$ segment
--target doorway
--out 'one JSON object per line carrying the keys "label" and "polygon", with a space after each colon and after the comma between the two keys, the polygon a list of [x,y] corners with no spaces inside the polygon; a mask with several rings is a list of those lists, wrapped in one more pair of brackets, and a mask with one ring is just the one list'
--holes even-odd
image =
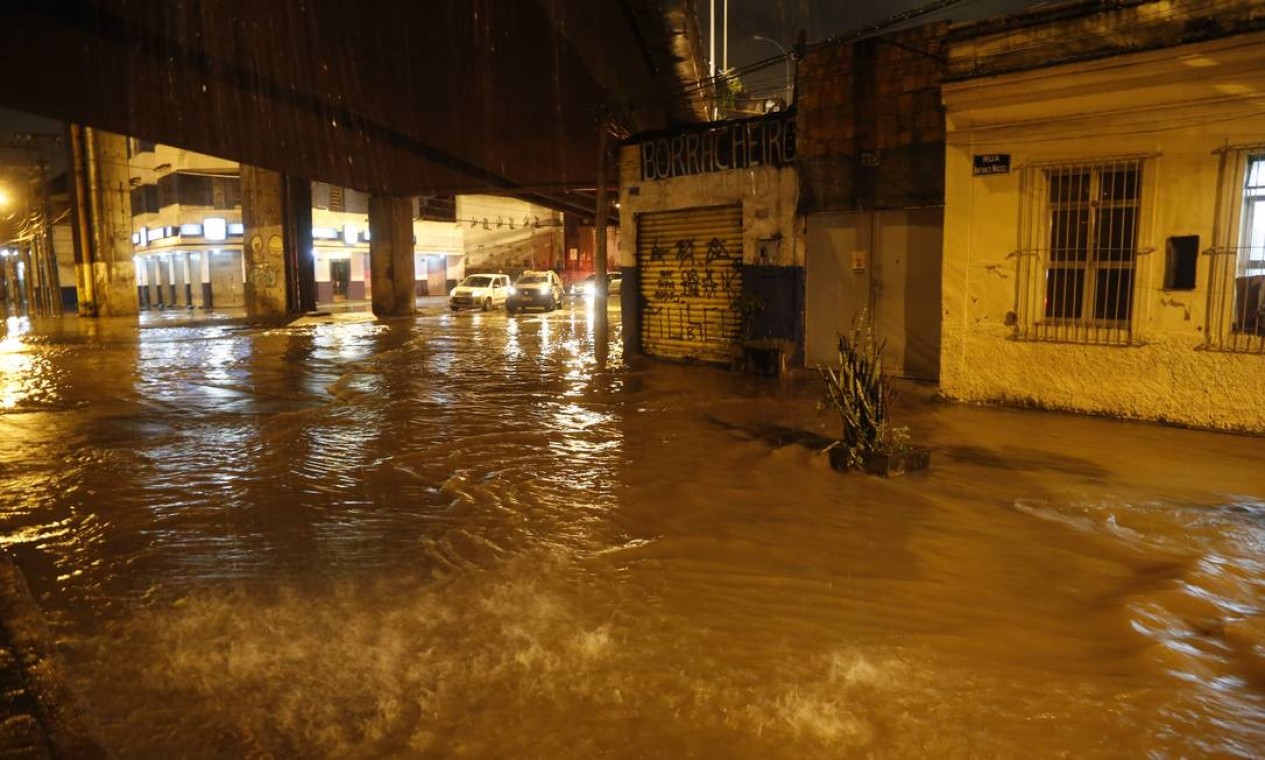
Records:
{"label": "doorway", "polygon": [[902,376],[934,381],[939,375],[942,210],[935,208],[862,212],[817,213],[809,217],[806,276],[806,349],[809,361],[828,362],[835,357],[837,335],[849,333],[854,316],[866,312],[878,339],[885,342],[885,364],[888,370]]}
{"label": "doorway", "polygon": [[332,297],[335,302],[348,300],[351,275],[351,263],[349,259],[331,259],[329,263],[330,267],[330,278],[332,289]]}

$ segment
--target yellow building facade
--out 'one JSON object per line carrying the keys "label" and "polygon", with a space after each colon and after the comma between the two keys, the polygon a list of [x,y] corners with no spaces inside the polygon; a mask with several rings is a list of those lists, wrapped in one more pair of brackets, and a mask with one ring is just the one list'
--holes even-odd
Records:
{"label": "yellow building facade", "polygon": [[[1265,31],[1250,31],[1069,62],[961,77],[942,86],[947,121],[940,383],[946,397],[971,402],[1005,403],[1265,434],[1265,232]],[[1060,32],[1085,37],[1091,29],[1130,33],[1129,18],[1097,18],[1058,27],[1006,33],[1012,45],[1043,45],[1057,51]],[[978,37],[954,48],[952,64],[987,55],[1002,35]]]}

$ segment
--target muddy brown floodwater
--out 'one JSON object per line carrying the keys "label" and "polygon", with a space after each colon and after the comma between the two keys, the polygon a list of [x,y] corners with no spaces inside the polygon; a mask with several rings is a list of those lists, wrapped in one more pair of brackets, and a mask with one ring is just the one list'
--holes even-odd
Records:
{"label": "muddy brown floodwater", "polygon": [[581,306],[547,315],[456,314],[379,324],[357,314],[265,330],[220,322],[7,321],[0,347],[0,530],[58,633],[73,683],[88,700],[105,742],[121,757],[811,758],[1261,756],[1265,735],[1265,439],[1042,413],[934,404],[907,392],[904,411],[916,439],[934,448],[930,474],[893,480],[835,474],[813,447],[827,429],[815,413],[812,385],[620,358],[617,345],[610,370],[594,370],[592,317]]}

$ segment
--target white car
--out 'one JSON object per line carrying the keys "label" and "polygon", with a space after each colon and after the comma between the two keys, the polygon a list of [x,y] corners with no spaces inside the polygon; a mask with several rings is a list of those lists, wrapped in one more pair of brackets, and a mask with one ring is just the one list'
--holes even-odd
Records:
{"label": "white car", "polygon": [[[588,297],[593,295],[595,285],[596,275],[590,275],[585,278],[572,284],[570,291],[571,297],[575,298]],[[622,272],[615,271],[607,273],[608,285],[608,296],[617,296],[621,293],[622,277]]]}
{"label": "white car", "polygon": [[546,311],[551,311],[562,306],[564,294],[563,284],[559,276],[551,270],[537,271],[528,270],[524,272],[515,283],[506,304],[507,311],[511,313],[533,307],[540,308]]}
{"label": "white car", "polygon": [[454,311],[464,308],[478,308],[486,311],[505,304],[510,290],[510,277],[504,274],[472,274],[463,279],[449,294],[450,308]]}

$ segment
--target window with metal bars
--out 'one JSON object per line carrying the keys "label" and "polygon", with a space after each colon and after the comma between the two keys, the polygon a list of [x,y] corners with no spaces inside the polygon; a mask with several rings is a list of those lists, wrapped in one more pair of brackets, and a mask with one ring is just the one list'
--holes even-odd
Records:
{"label": "window with metal bars", "polygon": [[1222,167],[1222,185],[1219,192],[1217,230],[1214,234],[1218,243],[1210,252],[1209,323],[1206,332],[1208,347],[1219,350],[1265,353],[1265,147],[1224,151]]}
{"label": "window with metal bars", "polygon": [[1020,251],[1017,338],[1089,343],[1124,344],[1134,342],[1133,307],[1137,284],[1143,160],[1139,158],[1030,167],[1026,171],[1024,235],[1027,245]]}
{"label": "window with metal bars", "polygon": [[1239,274],[1246,277],[1265,276],[1265,155],[1250,156],[1248,161],[1243,195],[1244,199],[1241,254],[1239,258]]}

